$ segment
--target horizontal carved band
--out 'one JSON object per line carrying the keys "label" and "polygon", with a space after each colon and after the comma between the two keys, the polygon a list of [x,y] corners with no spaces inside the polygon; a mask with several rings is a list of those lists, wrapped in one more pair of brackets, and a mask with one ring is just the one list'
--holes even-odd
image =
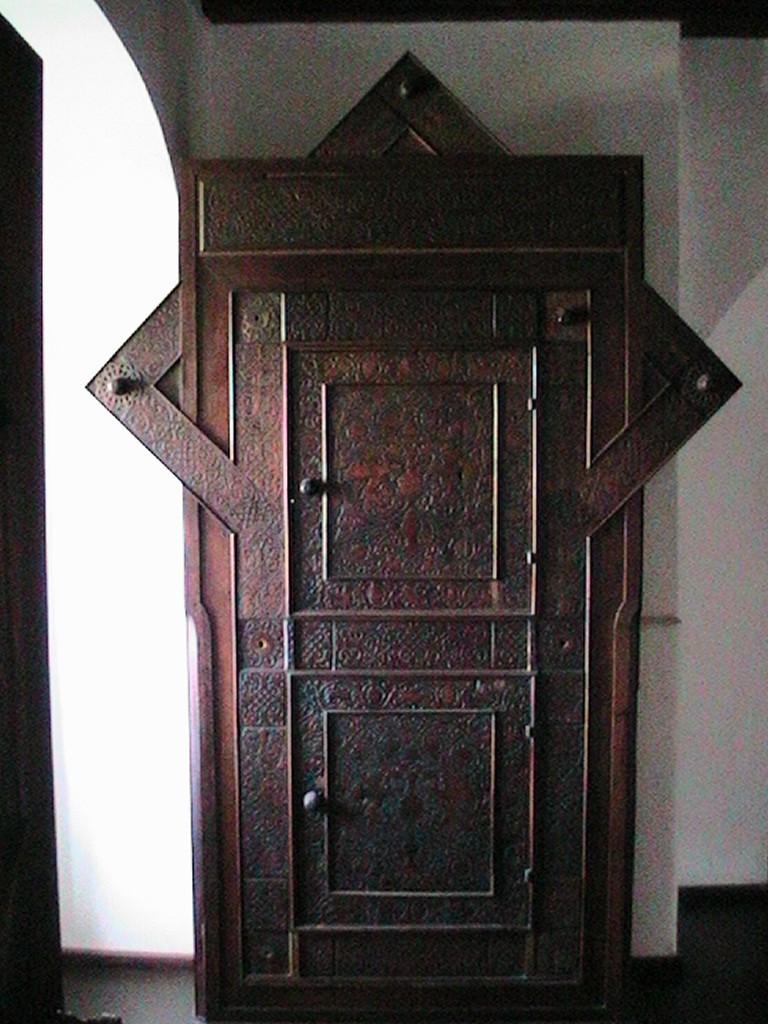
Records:
{"label": "horizontal carved band", "polygon": [[306,977],[370,977],[405,978],[429,975],[434,976],[481,978],[496,976],[507,978],[521,975],[525,973],[527,940],[524,932],[507,931],[479,932],[473,929],[468,932],[447,931],[440,933],[398,929],[395,934],[366,934],[364,942],[355,931],[341,931],[335,934],[318,934],[310,930],[301,930],[299,936],[299,973]]}
{"label": "horizontal carved band", "polygon": [[341,169],[299,162],[198,165],[200,251],[207,254],[257,251],[382,250],[552,248],[622,248],[625,235],[623,204],[626,170],[635,163],[592,157],[555,158],[503,157],[482,159],[467,158],[459,164],[441,161],[439,173],[433,160],[389,160],[384,166],[367,163]]}
{"label": "horizontal carved band", "polygon": [[430,620],[422,618],[344,620],[340,619],[294,620],[292,624],[294,640],[294,667],[298,670],[368,670],[403,671],[407,670],[478,671],[501,669],[512,671],[530,671],[530,623],[526,616],[514,619],[498,620],[483,618]]}
{"label": "horizontal carved band", "polygon": [[353,292],[349,291],[286,293],[284,300],[285,339],[289,343],[334,341],[375,343],[377,347],[385,347],[389,341],[407,342],[410,348],[418,338],[418,344],[436,343],[442,346],[501,339],[506,345],[517,343],[535,344],[538,332],[537,297],[534,292],[526,291],[497,293],[489,290],[420,290]]}

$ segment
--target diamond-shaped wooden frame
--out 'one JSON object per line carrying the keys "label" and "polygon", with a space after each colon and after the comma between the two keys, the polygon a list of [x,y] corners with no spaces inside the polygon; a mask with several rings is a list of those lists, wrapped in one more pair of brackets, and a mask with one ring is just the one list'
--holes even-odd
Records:
{"label": "diamond-shaped wooden frame", "polygon": [[[640,300],[644,307],[644,357],[663,384],[639,415],[631,421],[585,472],[582,495],[588,510],[587,533],[591,532],[623,505],[725,402],[741,386],[736,377],[650,286],[644,283]],[[190,492],[235,533],[259,517],[260,496],[252,482],[166,395],[159,383],[181,356],[181,286],[177,287],[88,384],[89,391],[177,476]],[[505,155],[507,151],[421,63],[407,53],[322,141],[309,157],[309,162],[418,153],[441,155]]]}

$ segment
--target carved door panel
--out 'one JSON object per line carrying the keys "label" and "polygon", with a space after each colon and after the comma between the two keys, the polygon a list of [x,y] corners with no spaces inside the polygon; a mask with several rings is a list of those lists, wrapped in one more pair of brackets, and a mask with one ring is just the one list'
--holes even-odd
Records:
{"label": "carved door panel", "polygon": [[322,163],[348,153],[498,152],[498,145],[410,58],[403,59],[320,146],[315,159],[298,163],[209,163],[189,168],[183,184],[182,289],[174,292],[90,384],[91,390],[185,482],[193,729],[198,1010],[212,1020],[301,1021],[616,1020],[626,948],[640,540],[639,487],[737,388],[739,383],[642,280],[640,163],[631,159],[395,158],[393,162]]}
{"label": "carved door panel", "polygon": [[[398,349],[296,354],[291,360],[294,477],[300,481],[292,523],[296,550],[294,608],[298,611],[362,610],[372,606],[386,610],[465,611],[494,605],[509,612],[527,613],[531,605],[530,574],[526,561],[532,534],[532,484],[531,417],[527,405],[532,395],[532,346],[497,351],[421,348],[424,323],[407,313],[411,339]],[[477,299],[472,292],[434,296],[435,303],[450,303],[460,329],[471,337],[471,325],[461,319],[461,303]],[[386,293],[373,297],[384,313],[395,299]],[[461,335],[447,323],[444,336],[457,345]],[[355,294],[339,297],[346,304],[358,303]],[[492,295],[486,298],[488,330]],[[405,296],[422,306],[422,295]]]}
{"label": "carved door panel", "polygon": [[[292,693],[295,727],[294,777],[310,807],[294,802],[298,868],[297,919],[303,925],[429,926],[503,925],[526,929],[530,922],[533,686],[529,661],[533,461],[531,408],[533,355],[530,337],[502,349],[492,335],[491,292],[330,293],[326,300],[333,313],[322,343],[365,347],[312,351],[302,312],[322,296],[286,296],[286,337],[301,347],[289,352],[292,594],[296,673]],[[533,297],[524,293],[516,302],[534,326]],[[311,637],[328,660],[303,653]],[[351,944],[340,935],[339,950]]]}

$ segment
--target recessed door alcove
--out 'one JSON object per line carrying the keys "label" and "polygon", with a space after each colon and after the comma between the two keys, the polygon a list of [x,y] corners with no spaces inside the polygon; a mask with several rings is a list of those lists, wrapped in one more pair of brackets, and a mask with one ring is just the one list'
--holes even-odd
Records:
{"label": "recessed door alcove", "polygon": [[183,184],[182,284],[90,383],[91,391],[186,484],[187,598],[191,626],[198,989],[199,1010],[210,1020],[616,1020],[626,952],[640,569],[640,487],[738,387],[736,379],[642,280],[642,162],[632,158],[516,158],[506,153],[416,60],[406,55],[305,161],[198,163],[187,167]]}

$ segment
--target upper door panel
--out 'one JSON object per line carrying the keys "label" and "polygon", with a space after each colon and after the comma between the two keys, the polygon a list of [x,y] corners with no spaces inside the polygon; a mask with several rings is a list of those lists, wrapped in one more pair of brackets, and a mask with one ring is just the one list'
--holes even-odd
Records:
{"label": "upper door panel", "polygon": [[[525,613],[531,606],[530,571],[526,558],[531,539],[533,457],[531,423],[532,347],[482,351],[483,335],[473,339],[475,348],[438,351],[422,347],[421,325],[416,318],[410,324],[411,342],[402,348],[290,353],[292,468],[291,502],[295,564],[292,610],[501,609]],[[382,294],[381,305],[394,305]]]}

